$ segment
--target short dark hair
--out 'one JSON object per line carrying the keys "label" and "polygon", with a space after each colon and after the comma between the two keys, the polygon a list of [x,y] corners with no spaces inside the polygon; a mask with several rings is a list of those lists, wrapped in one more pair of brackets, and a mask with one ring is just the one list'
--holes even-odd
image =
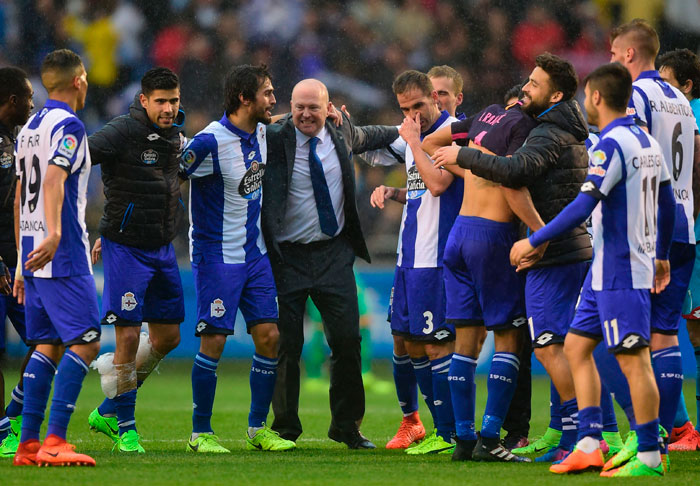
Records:
{"label": "short dark hair", "polygon": [[536,65],[546,72],[550,78],[551,84],[555,91],[561,91],[563,95],[562,101],[566,101],[574,97],[578,87],[578,78],[573,66],[569,61],[548,52],[546,52],[537,56],[535,61]]}
{"label": "short dark hair", "polygon": [[234,67],[227,75],[224,85],[224,108],[227,116],[235,112],[240,108],[241,104],[240,95],[246,100],[253,101],[259,88],[263,85],[266,79],[273,79],[265,64],[255,66],[246,64]]}
{"label": "short dark hair", "polygon": [[526,81],[515,85],[505,92],[503,102],[505,105],[508,101],[508,100],[514,97],[520,99],[522,94],[522,87],[528,82]]}
{"label": "short dark hair", "polygon": [[438,65],[440,66],[435,66],[430,69],[426,75],[430,78],[438,78],[442,77],[450,79],[453,81],[454,95],[456,96],[463,91],[463,79],[459,73],[453,68],[447,65]]}
{"label": "short dark hair", "polygon": [[14,95],[19,97],[28,96],[31,94],[27,86],[27,81],[28,77],[25,71],[17,67],[9,66],[11,67],[6,67],[0,68],[0,105],[3,105],[8,102],[10,96]]}
{"label": "short dark hair", "polygon": [[664,67],[672,69],[676,79],[681,85],[685,84],[689,79],[693,84],[691,91],[692,98],[700,98],[700,60],[696,54],[688,49],[676,49],[666,53],[659,57],[658,64],[660,68]]}
{"label": "short dark hair", "polygon": [[[80,56],[74,52],[68,49],[59,49],[51,52],[44,57],[40,70],[43,83],[48,92],[64,88],[66,84],[71,82],[77,70],[83,66]],[[51,76],[47,74],[53,72],[57,76]]]}
{"label": "short dark hair", "polygon": [[626,112],[627,107],[632,93],[632,79],[628,70],[618,62],[602,65],[589,74],[584,81],[584,85],[588,83],[589,91],[598,91],[608,107],[619,112]]}
{"label": "short dark hair", "polygon": [[610,44],[618,37],[629,34],[633,34],[631,40],[635,47],[645,59],[653,61],[658,54],[660,47],[660,43],[658,35],[654,28],[644,19],[637,18],[628,22],[613,29],[610,35]]}
{"label": "short dark hair", "polygon": [[392,85],[392,89],[395,95],[406,93],[408,90],[416,88],[421,90],[426,96],[430,96],[433,90],[433,86],[427,74],[414,70],[407,70],[396,77]]}
{"label": "short dark hair", "polygon": [[141,92],[147,97],[156,90],[171,90],[179,87],[179,78],[173,71],[165,67],[157,67],[151,69],[145,73],[141,80]]}

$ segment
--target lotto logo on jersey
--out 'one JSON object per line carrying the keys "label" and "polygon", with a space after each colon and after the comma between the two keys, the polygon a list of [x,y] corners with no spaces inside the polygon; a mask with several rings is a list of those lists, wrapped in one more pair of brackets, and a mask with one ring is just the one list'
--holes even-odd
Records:
{"label": "lotto logo on jersey", "polygon": [[415,165],[408,169],[407,174],[407,199],[418,199],[422,197],[426,192],[427,188],[418,171]]}
{"label": "lotto logo on jersey", "polygon": [[69,134],[64,136],[59,145],[57,152],[69,158],[73,156],[78,145],[78,140],[73,134]]}
{"label": "lotto logo on jersey", "polygon": [[225,314],[226,310],[222,299],[218,298],[213,300],[210,306],[210,313],[212,317],[220,318]]}
{"label": "lotto logo on jersey", "polygon": [[133,292],[127,292],[122,296],[121,303],[121,310],[131,311],[135,309],[138,303]]}
{"label": "lotto logo on jersey", "polygon": [[[251,200],[259,199],[262,193],[262,183],[265,170],[265,164],[262,164],[255,160],[254,159],[241,180],[239,186],[239,193],[243,198]],[[250,153],[254,155],[254,151]]]}

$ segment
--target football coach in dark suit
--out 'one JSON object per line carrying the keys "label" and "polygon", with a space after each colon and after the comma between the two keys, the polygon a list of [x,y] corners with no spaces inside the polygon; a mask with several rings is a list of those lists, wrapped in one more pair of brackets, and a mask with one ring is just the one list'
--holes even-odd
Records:
{"label": "football coach in dark suit", "polygon": [[309,296],[320,311],[330,350],[330,405],[332,418],[327,436],[354,449],[376,447],[358,431],[365,409],[365,398],[361,372],[359,320],[357,294],[353,265],[356,255],[369,262],[370,258],[361,229],[355,198],[355,184],[352,154],[385,147],[398,137],[397,128],[376,126],[355,127],[346,116],[339,128],[327,118],[330,106],[326,86],[316,79],[305,79],[294,87],[291,100],[291,113],[267,128],[268,155],[263,187],[262,226],[278,291],[280,344],[277,384],[272,404],[275,417],[272,427],[284,438],[294,440],[303,432],[298,413],[300,378],[299,362],[304,341],[303,322],[306,301]]}

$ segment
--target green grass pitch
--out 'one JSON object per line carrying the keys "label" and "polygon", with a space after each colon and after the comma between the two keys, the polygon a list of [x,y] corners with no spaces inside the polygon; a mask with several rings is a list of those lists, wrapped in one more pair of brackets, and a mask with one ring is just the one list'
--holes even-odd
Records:
{"label": "green grass pitch", "polygon": [[[397,429],[400,413],[394,394],[380,395],[368,393],[363,433],[379,446],[375,451],[352,451],[326,437],[330,417],[327,393],[302,393],[300,412],[305,431],[298,443],[298,450],[285,453],[250,452],[245,450],[244,434],[246,429],[249,398],[247,363],[224,361],[220,366],[213,425],[224,445],[232,450],[232,454],[215,456],[185,452],[185,445],[191,429],[191,395],[190,378],[191,362],[167,360],[161,365],[159,375],[154,374],[139,391],[136,416],[147,454],[126,456],[111,452],[111,440],[87,430],[87,415],[102,399],[98,374],[93,371],[88,375],[69,429],[69,440],[77,445],[78,451],[93,455],[97,462],[97,468],[14,468],[8,459],[0,460],[0,485],[98,485],[147,486],[181,484],[196,486],[244,484],[248,485],[307,484],[332,485],[337,484],[411,486],[422,484],[440,486],[450,484],[476,486],[583,484],[618,482],[589,473],[577,476],[559,477],[548,472],[545,464],[510,464],[452,463],[449,455],[417,457],[382,448]],[[672,472],[662,479],[650,478],[630,481],[635,484],[696,484],[700,479],[700,452],[694,453],[672,453]],[[543,433],[548,421],[549,382],[542,377],[534,379],[531,436]],[[482,413],[485,401],[485,380],[482,375],[478,380],[477,417]],[[694,411],[694,383],[686,379],[685,396],[689,398],[688,409]],[[383,378],[390,379],[389,362],[379,362],[376,367]],[[17,370],[5,372],[7,387],[16,380]],[[421,402],[421,415],[428,425],[430,420],[428,411]],[[617,413],[621,423],[625,423],[622,413]]]}

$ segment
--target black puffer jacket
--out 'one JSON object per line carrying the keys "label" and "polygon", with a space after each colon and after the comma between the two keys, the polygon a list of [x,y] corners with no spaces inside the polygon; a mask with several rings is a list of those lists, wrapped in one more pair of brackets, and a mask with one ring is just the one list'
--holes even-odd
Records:
{"label": "black puffer jacket", "polygon": [[[587,176],[588,156],[584,143],[588,135],[588,127],[578,104],[574,99],[556,105],[538,118],[539,124],[530,133],[524,145],[509,158],[489,155],[473,149],[461,149],[458,158],[459,165],[480,177],[514,188],[525,186],[529,188],[535,207],[544,221],[549,222],[578,195],[581,185]],[[583,224],[568,233],[550,242],[543,258],[536,266],[558,265],[592,259],[590,239]]]}
{"label": "black puffer jacket", "polygon": [[16,181],[14,157],[14,137],[11,131],[0,122],[0,255],[7,266],[11,268],[16,266],[17,260],[14,227],[14,202]]}
{"label": "black puffer jacket", "polygon": [[156,248],[170,243],[175,237],[184,214],[178,176],[179,158],[185,139],[180,126],[184,120],[184,111],[180,111],[176,120],[177,125],[165,130],[159,128],[150,122],[137,94],[130,108],[129,114],[120,116],[112,120],[100,130],[88,138],[92,164],[101,164],[105,198],[104,212],[99,227],[100,234],[117,243],[140,248]]}

